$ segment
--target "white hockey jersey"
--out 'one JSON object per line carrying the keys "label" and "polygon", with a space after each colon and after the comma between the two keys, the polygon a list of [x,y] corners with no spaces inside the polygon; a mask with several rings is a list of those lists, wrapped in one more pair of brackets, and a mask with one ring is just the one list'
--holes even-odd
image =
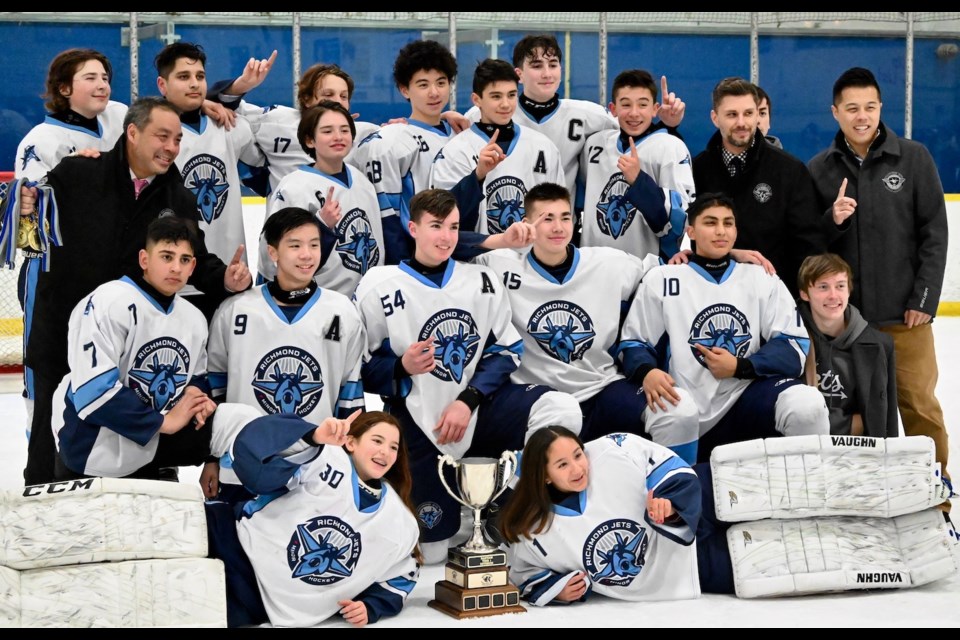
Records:
{"label": "white hockey jersey", "polygon": [[68,361],[70,369],[55,394],[52,424],[61,454],[71,470],[94,476],[118,477],[128,475],[153,460],[157,448],[164,414],[174,407],[189,383],[205,379],[207,368],[207,325],[202,313],[185,299],[176,297],[168,311],[130,279],[125,277],[100,286],[73,309],[69,323],[68,340]]}
{"label": "white hockey jersey", "polygon": [[624,377],[613,360],[620,340],[620,319],[632,301],[644,272],[660,262],[654,255],[647,264],[619,250],[604,248],[574,249],[573,264],[564,281],[560,283],[534,259],[532,251],[518,252],[506,248],[481,255],[475,260],[494,270],[505,287],[512,311],[512,322],[524,341],[524,355],[520,367],[511,377],[512,382],[520,384],[542,384],[572,395],[580,402],[586,401],[612,382]]}
{"label": "white hockey jersey", "polygon": [[[557,108],[539,122],[524,109],[522,101],[518,101],[518,105],[512,120],[521,126],[535,130],[547,136],[557,147],[561,157],[565,178],[562,184],[568,188],[572,194],[576,192],[576,185],[580,164],[580,155],[584,147],[585,142],[592,134],[609,129],[618,129],[617,120],[605,109],[600,105],[589,101],[570,99],[560,99]],[[476,123],[480,117],[479,109],[473,107],[464,115]]]}
{"label": "white hockey jersey", "polygon": [[83,127],[67,124],[49,116],[45,118],[44,122],[32,128],[19,144],[14,169],[16,178],[25,178],[32,181],[37,181],[58,165],[62,159],[77,151],[90,148],[105,151],[112,149],[123,132],[123,122],[128,106],[111,100],[104,111],[97,118],[99,132],[95,133]]}
{"label": "white hockey jersey", "polygon": [[[279,105],[259,107],[242,100],[236,111],[249,123],[256,143],[266,160],[266,165],[269,171],[269,190],[268,195],[274,193],[282,178],[305,165],[312,165],[315,161],[300,144],[298,138],[298,130],[301,119],[300,109]],[[369,122],[355,122],[357,133],[354,140],[354,148],[367,136],[376,131],[379,127]]]}
{"label": "white hockey jersey", "polygon": [[[585,175],[585,190],[581,246],[612,246],[639,256],[662,252],[669,257],[676,253],[686,225],[685,211],[695,193],[690,154],[683,142],[663,129],[650,133],[636,145],[642,173],[631,189],[617,165],[620,156],[630,154],[629,146],[624,150],[618,129],[595,134],[587,140],[580,163]],[[645,207],[637,208],[637,201],[648,203]],[[670,247],[660,246],[668,238]]]}
{"label": "white hockey jersey", "polygon": [[731,262],[720,283],[696,264],[660,266],[647,273],[624,323],[623,336],[625,368],[631,371],[630,359],[645,353],[651,364],[655,347],[665,336],[668,342],[669,363],[668,370],[678,386],[688,390],[694,396],[700,412],[701,434],[705,433],[725,415],[751,381],[734,378],[716,379],[705,365],[695,345],[723,348],[739,358],[749,358],[759,376],[801,374],[809,346],[809,337],[793,299],[780,279],[765,272],[761,266]]}
{"label": "white hockey jersey", "polygon": [[259,409],[262,414],[293,414],[316,424],[331,416],[345,417],[363,405],[363,391],[360,379],[360,368],[366,343],[358,312],[350,300],[337,292],[318,288],[293,319],[289,320],[269,292],[265,284],[224,301],[211,322],[208,355],[209,382],[214,396],[225,396],[227,402],[245,404]]}
{"label": "white hockey jersey", "polygon": [[[374,268],[361,281],[356,293],[356,302],[367,331],[367,366],[363,374],[367,391],[403,399],[412,418],[434,444],[438,435],[433,430],[444,410],[470,384],[487,396],[500,387],[519,364],[523,348],[522,341],[511,323],[510,307],[496,274],[486,267],[449,260],[440,287],[405,264]],[[394,365],[410,345],[431,337],[434,341],[436,366],[431,372],[403,379],[394,385]],[[472,441],[478,415],[475,411],[461,442],[437,446],[441,451],[457,458],[464,456]]]}
{"label": "white hockey jersey", "polygon": [[[699,598],[700,593],[695,538],[696,524],[682,520],[676,524],[657,524],[649,520],[646,507],[648,491],[653,490],[656,496],[670,498],[681,517],[689,510],[696,513],[695,521],[699,521],[700,505],[699,481],[691,468],[666,448],[631,434],[613,434],[587,443],[584,448],[590,464],[589,484],[586,490],[575,496],[576,508],[555,505],[551,524],[546,531],[523,539],[507,548],[511,580],[520,588],[522,597],[539,606],[549,604],[577,572],[585,572],[591,592],[622,600],[649,601]],[[688,506],[682,502],[696,502]]]}
{"label": "white hockey jersey", "polygon": [[[266,467],[278,461],[288,469],[289,482],[274,487],[273,500],[263,499],[237,523],[237,535],[255,571],[265,609],[273,626],[314,626],[340,611],[339,600],[356,600],[361,594],[375,597],[369,604],[377,618],[385,608],[395,614],[414,588],[419,569],[412,555],[420,533],[415,518],[390,484],[383,480],[380,499],[363,496],[357,473],[348,454],[340,447],[324,446],[317,456],[314,448],[311,462],[296,466],[307,451],[284,459],[283,452],[273,450],[268,442],[259,447],[252,426],[240,430],[239,438],[248,438],[244,450],[255,449]],[[239,418],[254,419],[244,407],[234,412],[235,405],[220,405],[213,429],[218,430],[217,419],[235,423]],[[260,479],[282,478],[262,466],[250,470]],[[218,454],[224,452],[218,433],[213,446]],[[252,487],[264,497],[269,486]],[[274,441],[278,427],[266,425]],[[245,478],[244,460],[241,456],[238,470]],[[314,428],[301,421],[299,430]]]}
{"label": "white hockey jersey", "polygon": [[262,164],[262,160],[253,140],[249,126],[242,118],[237,120],[235,127],[229,132],[202,114],[198,130],[186,124],[182,125],[183,136],[177,161],[184,185],[195,194],[200,219],[199,226],[204,233],[206,248],[228,264],[239,246],[245,242],[240,178],[237,163],[241,161],[254,166]]}
{"label": "white hockey jersey", "polygon": [[[453,132],[447,123],[440,124],[444,131],[419,121],[409,119],[407,123],[388,124],[361,141],[351,154],[349,162],[363,172],[374,186],[379,200],[384,234],[388,242],[405,242],[408,235],[407,226],[410,219],[409,202],[415,194],[429,188],[429,179],[434,157],[453,137]],[[393,254],[388,243],[388,254]],[[402,234],[395,239],[395,234]]]}
{"label": "white hockey jersey", "polygon": [[[535,185],[547,182],[564,184],[564,176],[559,151],[550,139],[534,130],[515,125],[515,135],[506,149],[506,158],[486,176],[483,187],[484,197],[479,207],[477,222],[472,228],[462,225],[464,230],[490,234],[500,233],[513,223],[522,220],[524,213],[523,202],[526,192]],[[479,153],[489,142],[489,137],[475,125],[452,139],[435,158],[430,179],[431,185],[436,188],[449,189],[475,170]],[[461,212],[461,222],[469,219],[468,212]]]}
{"label": "white hockey jersey", "polygon": [[[340,202],[342,216],[334,229],[326,228],[321,219],[321,225],[336,237],[329,255],[323,256],[324,262],[313,279],[322,287],[351,297],[362,275],[371,268],[384,263],[384,244],[377,193],[361,171],[345,163],[348,180],[346,184],[310,165],[301,167],[284,178],[268,200],[266,218],[284,207],[299,207],[316,214],[322,209],[330,188],[334,187],[334,198]],[[269,256],[265,239],[260,235],[259,273],[266,280],[273,280],[276,275],[276,266]]]}

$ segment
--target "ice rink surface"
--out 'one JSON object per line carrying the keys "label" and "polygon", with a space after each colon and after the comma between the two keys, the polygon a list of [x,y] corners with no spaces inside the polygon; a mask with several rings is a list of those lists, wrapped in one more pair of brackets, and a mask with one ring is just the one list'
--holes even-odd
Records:
{"label": "ice rink surface", "polygon": [[[428,607],[427,602],[433,597],[434,583],[444,578],[442,564],[424,567],[417,585],[400,616],[377,623],[376,627],[456,628],[531,627],[641,627],[658,634],[669,628],[718,627],[960,627],[960,575],[915,589],[848,593],[765,600],[741,600],[732,596],[704,595],[699,600],[649,603],[627,603],[595,595],[589,602],[570,606],[528,607],[527,613],[457,621]],[[939,318],[934,324],[940,377],[937,392],[952,436],[949,468],[953,478],[960,478],[960,318]],[[0,489],[13,490],[22,485],[22,471],[26,456],[24,428],[25,413],[22,400],[17,393],[0,393]],[[194,482],[198,476],[197,469],[183,469],[180,482]],[[368,409],[379,408],[379,398],[368,396]],[[337,619],[328,621],[324,626],[349,626]],[[15,390],[19,381],[5,380],[8,390]],[[955,500],[955,514],[960,501]]]}

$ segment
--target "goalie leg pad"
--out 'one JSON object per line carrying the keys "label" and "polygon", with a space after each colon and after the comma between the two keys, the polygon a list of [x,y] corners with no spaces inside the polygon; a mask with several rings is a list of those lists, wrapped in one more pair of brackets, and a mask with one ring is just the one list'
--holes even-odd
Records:
{"label": "goalie leg pad", "polygon": [[158,481],[88,478],[26,487],[20,492],[0,493],[0,565],[20,570],[93,562],[159,558],[202,557],[207,556],[207,536],[202,494],[197,486]]}
{"label": "goalie leg pad", "polygon": [[960,545],[938,509],[892,518],[815,518],[804,520],[769,520],[733,525],[727,533],[737,597],[746,598],[795,595],[852,590],[914,587],[956,574],[960,567]]}
{"label": "goalie leg pad", "polygon": [[192,558],[169,560],[151,560],[93,564],[20,571],[20,622],[23,627],[226,627],[226,602],[223,564],[216,560]]}
{"label": "goalie leg pad", "polygon": [[769,518],[783,519],[846,515],[869,517],[891,517],[924,510],[943,501],[950,495],[941,478],[933,441],[923,436],[884,439],[844,436],[802,436],[749,441],[718,447],[712,452],[711,463],[717,519],[728,522],[748,521]]}

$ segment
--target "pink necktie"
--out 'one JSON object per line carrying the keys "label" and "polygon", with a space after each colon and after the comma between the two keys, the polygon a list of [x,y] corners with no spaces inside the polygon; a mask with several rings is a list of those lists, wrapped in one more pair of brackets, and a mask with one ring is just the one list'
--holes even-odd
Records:
{"label": "pink necktie", "polygon": [[142,179],[134,178],[133,181],[135,194],[135,198],[139,198],[140,193],[146,188],[149,183],[149,179]]}

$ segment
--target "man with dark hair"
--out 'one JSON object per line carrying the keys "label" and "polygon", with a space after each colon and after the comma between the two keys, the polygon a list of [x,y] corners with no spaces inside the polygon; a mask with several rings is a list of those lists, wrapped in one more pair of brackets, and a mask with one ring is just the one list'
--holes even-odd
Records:
{"label": "man with dark hair", "polygon": [[509,303],[497,274],[487,267],[456,262],[451,257],[457,244],[460,216],[454,196],[445,190],[424,190],[411,199],[408,229],[416,244],[414,256],[398,265],[376,267],[368,271],[357,288],[356,303],[366,329],[367,351],[362,371],[366,391],[382,395],[386,410],[401,421],[410,454],[414,503],[421,528],[424,554],[429,563],[446,558],[447,540],[460,529],[459,504],[444,491],[437,472],[437,454],[449,454],[458,459],[468,455],[499,457],[504,450],[522,447],[527,430],[556,423],[579,431],[582,419],[577,401],[546,386],[510,384],[510,375],[518,368],[524,343],[512,325]]}
{"label": "man with dark hair", "polygon": [[796,297],[796,276],[801,262],[806,256],[823,252],[823,242],[814,187],[809,172],[801,161],[766,142],[758,128],[758,96],[756,86],[742,78],[725,78],[714,87],[711,119],[718,130],[708,143],[707,148],[693,159],[693,173],[697,191],[725,193],[732,197],[737,208],[738,227],[737,248],[758,250],[771,262],[791,293]]}
{"label": "man with dark hair", "polygon": [[857,67],[846,70],[834,83],[832,112],[840,127],[833,143],[809,162],[817,190],[828,248],[845,259],[853,269],[852,301],[867,320],[877,324],[894,339],[898,404],[906,435],[927,435],[935,441],[938,461],[946,472],[949,446],[942,409],[934,393],[938,374],[931,321],[937,312],[946,263],[948,227],[943,189],[932,156],[922,144],[899,137],[881,121],[881,91],[872,71]]}
{"label": "man with dark hair", "polygon": [[138,263],[143,272],[101,285],[75,306],[70,317],[68,359],[70,370],[54,394],[53,429],[57,434],[59,453],[55,471],[58,480],[95,476],[159,479],[160,467],[201,464],[209,450],[211,428],[204,423],[214,410],[206,374],[207,325],[199,310],[178,295],[196,266],[195,247],[199,244],[193,220],[173,216],[155,219],[147,229],[145,248],[139,250]]}
{"label": "man with dark hair", "polygon": [[[95,158],[65,158],[46,178],[59,206],[59,226],[63,244],[49,250],[50,271],[40,273],[33,326],[24,361],[34,369],[36,397],[25,475],[26,485],[52,481],[55,452],[51,429],[51,398],[56,387],[67,372],[67,325],[72,308],[95,287],[125,275],[133,277],[141,273],[138,256],[150,221],[162,216],[175,216],[197,221],[196,197],[184,187],[176,171],[170,172],[179,151],[181,126],[178,113],[170,103],[158,98],[143,98],[130,107],[124,121],[124,133],[113,149]],[[250,271],[237,259],[228,266],[205,249],[202,239],[194,254],[198,264],[190,281],[207,294],[220,296],[251,286]],[[21,217],[35,217],[37,189],[21,189]]]}

